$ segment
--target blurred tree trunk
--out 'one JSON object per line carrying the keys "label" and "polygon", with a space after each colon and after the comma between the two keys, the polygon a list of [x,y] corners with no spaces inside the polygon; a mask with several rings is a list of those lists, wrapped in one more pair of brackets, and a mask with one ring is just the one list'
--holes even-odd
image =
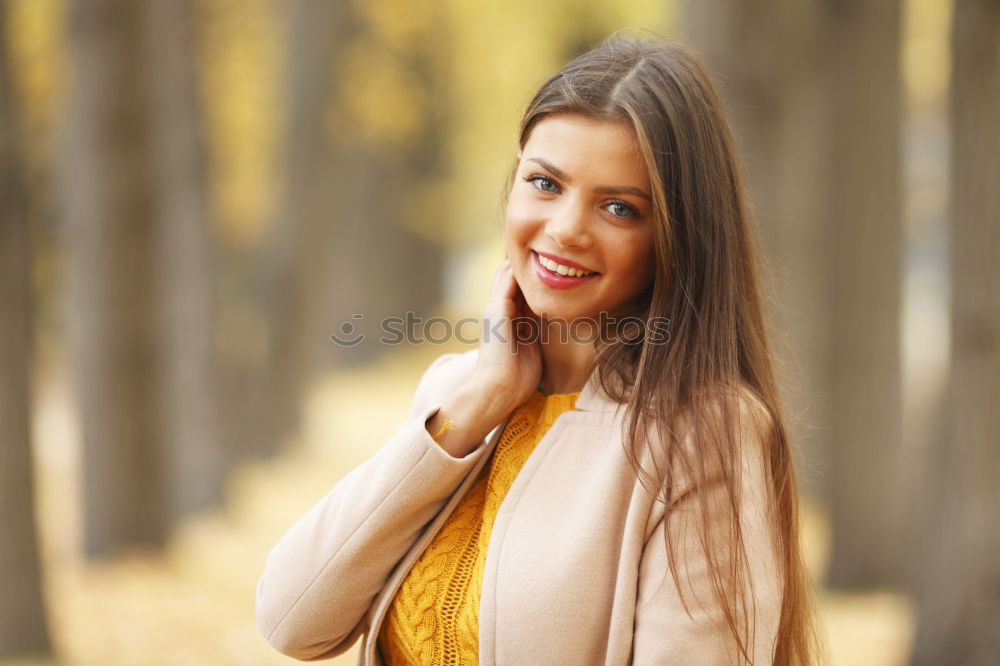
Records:
{"label": "blurred tree trunk", "polygon": [[30,368],[32,353],[31,259],[32,253],[21,173],[19,131],[12,98],[7,41],[6,5],[0,4],[0,322],[0,424],[4,439],[0,449],[0,590],[0,658],[50,655],[51,649],[41,584],[41,568],[36,526],[31,447],[31,409]]}
{"label": "blurred tree trunk", "polygon": [[62,157],[62,211],[70,242],[74,356],[83,434],[84,543],[87,557],[97,557],[134,542],[163,543],[170,520],[162,474],[167,462],[159,391],[160,295],[155,281],[160,272],[155,249],[156,233],[155,193],[151,178],[149,112],[145,91],[143,5],[129,0],[75,0],[70,4],[72,77],[67,109],[67,143]]}
{"label": "blurred tree trunk", "polygon": [[788,407],[789,425],[796,452],[801,490],[820,499],[826,494],[819,464],[826,459],[828,444],[830,378],[825,359],[829,358],[831,315],[830,291],[831,271],[824,206],[829,154],[829,72],[825,22],[820,2],[791,0],[711,1],[686,0],[683,5],[683,27],[692,44],[704,55],[714,71],[718,72],[747,172],[754,219],[764,241],[767,287],[772,290],[773,300],[765,302],[784,401]]}
{"label": "blurred tree trunk", "polygon": [[900,346],[902,254],[900,16],[900,0],[838,0],[829,2],[830,45],[828,57],[833,67],[831,165],[828,225],[832,233],[833,277],[833,317],[831,329],[831,357],[833,429],[830,447],[832,550],[826,583],[835,588],[904,585],[904,499],[894,489],[900,487],[901,425],[901,350]]}
{"label": "blurred tree trunk", "polygon": [[300,406],[316,349],[326,341],[326,334],[318,324],[320,292],[331,289],[346,290],[348,285],[330,285],[323,280],[324,267],[337,258],[334,249],[339,223],[346,207],[337,199],[340,183],[337,165],[331,160],[324,122],[334,83],[333,64],[348,37],[352,11],[348,4],[299,0],[293,4],[289,62],[286,78],[288,107],[283,160],[284,185],[278,217],[265,253],[266,288],[264,307],[268,313],[269,351],[257,391],[254,416],[264,421],[252,433],[255,454],[266,456],[276,451],[282,438],[297,425]]}
{"label": "blurred tree trunk", "polygon": [[[420,111],[417,128],[405,136],[387,137],[360,134],[338,127],[334,145],[338,174],[338,199],[350,212],[342,217],[336,245],[336,258],[327,277],[333,285],[351,285],[348,289],[328,290],[326,333],[339,333],[342,322],[354,322],[367,339],[357,346],[340,346],[329,340],[325,342],[323,360],[341,365],[357,365],[394,349],[378,340],[384,333],[380,323],[387,317],[405,317],[408,312],[425,319],[441,301],[446,222],[442,218],[449,210],[443,196],[435,196],[448,168],[445,152],[451,107],[446,75],[452,59],[447,52],[448,40],[438,39],[436,34],[416,36],[394,64],[415,81],[421,97],[412,101]],[[337,97],[332,103],[347,127],[364,122],[350,104],[351,86],[348,81],[335,90]],[[421,23],[436,32],[447,33],[445,12],[431,4],[422,9],[433,13],[430,19],[422,18]],[[352,45],[377,51],[393,47],[373,39],[360,39]],[[391,114],[394,110],[387,108],[382,113]]]}
{"label": "blurred tree trunk", "polygon": [[[254,411],[267,419],[266,427],[257,427],[255,452],[268,456],[297,426],[307,384],[325,366],[363,361],[385,351],[378,341],[381,318],[411,310],[423,315],[440,298],[440,246],[401,222],[416,215],[407,196],[428,173],[438,174],[427,162],[441,138],[435,127],[423,134],[423,143],[389,150],[375,144],[361,126],[366,118],[351,118],[349,96],[359,94],[343,81],[348,48],[378,48],[366,38],[364,17],[348,4],[299,1],[295,5],[289,75],[289,108],[284,159],[285,188],[269,249],[266,305],[270,313],[269,355]],[[349,339],[364,335],[362,344],[338,346],[328,337],[335,333]],[[418,75],[434,77],[415,65]],[[354,327],[345,333],[342,323]]]}
{"label": "blurred tree trunk", "polygon": [[210,228],[207,213],[190,1],[75,0],[71,6],[71,46],[75,66],[68,105],[68,143],[62,158],[63,215],[68,229],[73,288],[75,357],[83,430],[85,545],[88,556],[98,556],[136,542],[163,544],[170,528],[192,512],[220,502],[224,471],[218,424]]}
{"label": "blurred tree trunk", "polygon": [[1000,597],[997,586],[1000,576],[997,480],[1000,476],[1000,291],[1000,196],[997,188],[1000,178],[1000,7],[996,0],[958,0],[955,5],[952,42],[951,138],[951,369],[947,397],[942,410],[943,432],[927,463],[924,520],[920,536],[921,568],[917,581],[918,632],[910,664],[920,666],[944,663],[971,666],[1000,663]]}
{"label": "blurred tree trunk", "polygon": [[834,550],[829,577],[831,585],[901,584],[904,572],[899,568],[902,506],[890,491],[901,440],[900,319],[902,217],[900,147],[899,3],[895,1],[829,0],[803,3],[778,0],[688,2],[683,15],[687,33],[721,76],[746,165],[756,220],[763,234],[768,258],[773,256],[775,302],[768,313],[794,440],[803,489],[829,505],[834,521]]}
{"label": "blurred tree trunk", "polygon": [[208,218],[200,108],[196,72],[192,0],[147,0],[146,5],[148,69],[151,101],[153,175],[157,196],[158,251],[162,254],[161,273],[157,279],[163,290],[164,320],[162,370],[165,441],[169,442],[170,464],[164,471],[168,478],[172,522],[222,500],[224,464],[217,413],[216,357],[214,353],[214,311],[210,223]]}

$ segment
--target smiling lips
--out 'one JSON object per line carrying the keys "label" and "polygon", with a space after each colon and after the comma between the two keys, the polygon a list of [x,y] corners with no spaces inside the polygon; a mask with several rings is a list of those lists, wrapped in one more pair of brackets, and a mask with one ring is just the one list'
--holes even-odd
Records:
{"label": "smiling lips", "polygon": [[536,251],[532,251],[533,262],[536,274],[543,283],[552,288],[561,289],[567,289],[583,285],[599,275],[597,272],[589,271],[578,265],[568,265],[565,260],[557,261],[549,255],[541,255]]}

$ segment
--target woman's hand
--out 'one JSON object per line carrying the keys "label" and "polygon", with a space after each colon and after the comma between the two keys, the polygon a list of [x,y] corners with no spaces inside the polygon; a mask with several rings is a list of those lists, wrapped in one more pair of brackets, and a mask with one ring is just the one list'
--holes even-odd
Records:
{"label": "woman's hand", "polygon": [[[507,259],[497,270],[484,316],[479,352],[472,374],[427,422],[425,427],[443,449],[456,458],[462,458],[482,443],[484,437],[537,389],[541,378],[541,352],[537,318],[527,306]],[[445,426],[450,419],[452,428]]]}
{"label": "woman's hand", "polygon": [[511,267],[509,259],[505,259],[496,272],[489,300],[484,313],[481,341],[476,365],[469,382],[508,398],[507,413],[527,400],[538,387],[541,380],[540,320],[528,307]]}

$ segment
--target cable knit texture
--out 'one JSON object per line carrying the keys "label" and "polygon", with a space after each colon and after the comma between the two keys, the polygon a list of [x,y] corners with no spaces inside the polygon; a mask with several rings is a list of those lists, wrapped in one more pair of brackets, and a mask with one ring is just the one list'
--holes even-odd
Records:
{"label": "cable knit texture", "polygon": [[479,606],[483,573],[491,532],[498,509],[520,470],[541,438],[560,414],[574,408],[579,392],[545,395],[536,391],[527,401],[515,410],[502,434],[492,458],[403,581],[388,610],[379,635],[379,647],[388,666],[423,665],[454,666],[479,663]]}

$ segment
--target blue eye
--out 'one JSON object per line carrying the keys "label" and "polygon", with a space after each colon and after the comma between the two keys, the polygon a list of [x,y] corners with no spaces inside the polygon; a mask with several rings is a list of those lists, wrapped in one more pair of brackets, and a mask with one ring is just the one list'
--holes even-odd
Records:
{"label": "blue eye", "polygon": [[555,189],[551,190],[545,189],[536,184],[535,187],[546,193],[553,193],[558,191],[558,188],[552,180],[542,175],[535,174],[524,178],[525,182],[535,183],[542,182],[551,184]]}
{"label": "blue eye", "polygon": [[619,215],[615,213],[617,217],[638,217],[638,211],[633,207],[620,201],[613,201],[608,205],[612,207],[618,207],[618,209],[622,214]]}

